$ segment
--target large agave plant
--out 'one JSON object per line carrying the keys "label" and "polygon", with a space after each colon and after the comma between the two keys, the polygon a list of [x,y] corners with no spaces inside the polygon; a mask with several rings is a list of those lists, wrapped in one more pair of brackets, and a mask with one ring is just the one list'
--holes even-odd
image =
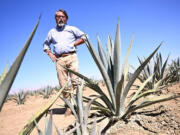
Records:
{"label": "large agave plant", "polygon": [[[167,85],[169,80],[170,76],[168,73],[167,69],[166,69],[169,56],[166,59],[164,63],[163,64],[162,57],[161,53],[157,53],[155,58],[154,56],[152,60],[151,58],[151,61],[147,63],[147,64],[141,73],[138,78],[142,83],[146,80],[151,76],[153,75],[152,79],[149,81],[145,87],[147,89],[153,89],[156,84],[161,80],[161,83],[158,85],[162,86],[162,87]],[[144,63],[142,62],[144,61],[139,58],[138,59],[140,64]]]}
{"label": "large agave plant", "polygon": [[[147,95],[155,92],[158,91],[158,86],[160,82],[156,84],[153,89],[148,90],[142,93],[143,92],[141,92],[146,85],[152,78],[154,76],[151,76],[144,82],[143,83],[136,92],[135,94],[126,105],[125,105],[128,93],[135,80],[137,79],[141,72],[153,56],[157,51],[161,45],[161,44],[151,53],[149,57],[148,56],[135,71],[130,79],[126,85],[125,81],[128,75],[128,71],[129,67],[127,63],[130,52],[131,44],[132,46],[133,38],[130,42],[130,44],[124,61],[122,65],[122,67],[120,67],[120,50],[121,46],[120,37],[119,23],[118,22],[115,41],[114,45],[110,37],[108,37],[107,52],[108,53],[105,53],[98,37],[98,45],[99,55],[97,54],[92,45],[88,39],[86,40],[86,44],[93,58],[101,73],[106,85],[109,94],[105,94],[104,90],[102,90],[99,86],[83,75],[79,73],[73,71],[69,69],[67,69],[85,80],[87,82],[87,86],[94,90],[95,91],[100,95],[101,95],[101,102],[97,101],[93,102],[94,107],[91,108],[98,110],[105,115],[111,118],[110,120],[115,122],[118,120],[122,120],[127,118],[126,116],[136,110],[156,103],[168,100],[175,98],[180,97],[180,95],[155,96],[152,98],[143,98]],[[144,100],[137,104],[135,104],[136,101],[141,98],[145,99]]]}

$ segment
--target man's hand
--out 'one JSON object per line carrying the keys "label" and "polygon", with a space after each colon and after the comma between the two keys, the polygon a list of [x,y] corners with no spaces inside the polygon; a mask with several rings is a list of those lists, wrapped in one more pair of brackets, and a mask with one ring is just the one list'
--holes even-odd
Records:
{"label": "man's hand", "polygon": [[56,60],[56,57],[50,50],[46,49],[45,51],[53,62]]}
{"label": "man's hand", "polygon": [[56,60],[56,56],[52,53],[51,52],[47,54],[49,55],[49,56],[53,62]]}

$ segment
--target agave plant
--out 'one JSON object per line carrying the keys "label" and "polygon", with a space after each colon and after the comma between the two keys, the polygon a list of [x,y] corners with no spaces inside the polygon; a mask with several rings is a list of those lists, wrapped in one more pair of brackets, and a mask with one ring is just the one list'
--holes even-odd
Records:
{"label": "agave plant", "polygon": [[54,104],[59,97],[61,93],[64,89],[66,86],[65,84],[59,91],[53,99],[43,106],[40,110],[40,111],[37,112],[28,122],[24,127],[19,133],[19,135],[29,135],[35,126],[35,122],[39,122],[39,121],[46,112],[48,112],[49,108]]}
{"label": "agave plant", "polygon": [[[157,82],[161,80],[161,83],[159,85],[163,87],[163,86],[167,86],[169,79],[170,75],[169,75],[167,70],[166,69],[169,56],[168,56],[163,64],[162,59],[161,53],[157,53],[155,58],[154,56],[153,59],[149,62],[147,64],[141,73],[138,78],[142,83],[146,80],[151,76],[153,75],[152,79],[149,81],[145,87],[145,89],[153,89],[154,85],[156,85]],[[142,61],[139,57],[138,59],[140,64],[142,64],[143,60]]]}
{"label": "agave plant", "polygon": [[56,133],[59,135],[70,135],[81,125],[77,124],[78,125],[69,131],[68,132],[64,132],[56,126],[56,125],[53,121],[52,112],[51,110],[49,120],[46,114],[45,118],[46,116],[45,120],[44,133],[42,132],[38,126],[37,122],[36,121],[35,119],[34,121],[38,134],[41,135],[53,135],[53,134],[52,130],[53,124],[56,130]]}
{"label": "agave plant", "polygon": [[71,92],[71,96],[72,102],[68,101],[64,98],[60,97],[70,108],[77,121],[75,125],[80,124],[80,125],[76,130],[76,134],[79,135],[90,135],[90,133],[91,131],[91,135],[97,135],[100,133],[96,132],[96,123],[93,123],[92,129],[88,129],[88,117],[90,113],[91,104],[98,98],[99,98],[99,96],[93,99],[90,99],[87,105],[84,107],[83,103],[83,99],[82,92],[84,85],[84,80],[81,85],[82,86],[78,86],[78,89],[76,91],[76,97],[75,99],[73,95]]}
{"label": "agave plant", "polygon": [[2,82],[0,84],[0,111],[1,111],[3,104],[6,98],[13,83],[18,71],[20,67],[24,57],[27,51],[29,46],[36,31],[40,21],[40,17],[42,16],[40,16],[34,29],[26,43],[21,51],[17,57],[13,64],[9,70],[7,74],[4,78]]}
{"label": "agave plant", "polygon": [[180,58],[176,58],[178,59],[172,61],[172,62],[169,66],[169,70],[168,71],[170,72],[168,73],[170,77],[169,80],[170,83],[175,82],[176,82],[180,81]]}
{"label": "agave plant", "polygon": [[[138,109],[160,102],[168,100],[175,98],[180,97],[180,95],[171,95],[159,96],[155,96],[152,98],[143,98],[147,95],[155,92],[158,91],[158,86],[160,83],[160,81],[155,85],[153,89],[148,90],[144,92],[141,92],[149,81],[151,80],[153,76],[150,76],[139,88],[129,102],[125,102],[127,98],[128,93],[135,80],[137,79],[141,72],[145,67],[150,60],[157,51],[161,45],[161,44],[151,53],[149,57],[147,57],[135,71],[127,84],[125,82],[126,78],[127,79],[129,67],[127,63],[130,52],[130,49],[133,41],[133,37],[130,43],[130,44],[124,61],[121,68],[120,67],[120,50],[121,46],[120,37],[119,22],[117,25],[116,36],[114,45],[109,35],[108,39],[107,50],[107,53],[105,53],[100,42],[100,40],[98,37],[98,45],[99,55],[97,54],[89,40],[89,39],[86,40],[86,44],[93,58],[101,73],[106,85],[108,91],[107,95],[99,86],[83,75],[66,68],[66,69],[82,78],[87,82],[87,86],[94,90],[95,91],[100,95],[101,95],[100,99],[102,100],[101,102],[95,101],[92,108],[99,111],[110,118],[110,122],[108,123],[112,124],[118,121],[119,120],[123,120],[127,119],[127,116]],[[144,99],[144,100],[137,104],[135,104],[137,100],[141,99],[139,98]],[[106,129],[102,131],[105,133]]]}
{"label": "agave plant", "polygon": [[23,91],[19,91],[21,92],[16,93],[14,97],[13,98],[14,101],[19,105],[24,104],[26,100],[27,94],[27,93]]}
{"label": "agave plant", "polygon": [[53,91],[53,89],[49,86],[45,87],[47,88],[41,90],[40,93],[41,94],[43,95],[43,98],[49,98]]}

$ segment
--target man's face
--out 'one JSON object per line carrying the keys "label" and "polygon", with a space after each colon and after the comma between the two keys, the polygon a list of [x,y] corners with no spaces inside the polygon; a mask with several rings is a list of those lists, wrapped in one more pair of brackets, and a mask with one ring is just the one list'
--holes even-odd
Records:
{"label": "man's face", "polygon": [[62,27],[67,23],[67,19],[63,12],[59,11],[57,13],[56,11],[55,17],[57,25],[57,26]]}

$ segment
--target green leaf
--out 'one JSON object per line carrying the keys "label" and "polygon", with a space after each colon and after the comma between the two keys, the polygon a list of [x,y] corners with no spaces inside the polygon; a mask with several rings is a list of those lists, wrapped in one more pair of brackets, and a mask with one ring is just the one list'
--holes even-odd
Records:
{"label": "green leaf", "polygon": [[101,41],[100,41],[99,37],[97,37],[98,41],[98,49],[100,58],[106,70],[108,69],[108,65],[106,56],[104,51],[102,47]]}
{"label": "green leaf", "polygon": [[122,66],[122,70],[120,74],[120,78],[122,75],[122,73],[123,75],[125,71],[127,66],[128,60],[130,53],[130,52],[132,45],[134,37],[133,35],[129,45],[125,58]]}
{"label": "green leaf", "polygon": [[91,79],[89,79],[83,75],[68,68],[64,67],[64,68],[70,72],[71,72],[81,78],[87,82],[89,83],[86,85],[95,91],[100,95],[103,96],[99,99],[103,100],[103,101],[110,109],[110,110],[114,111],[113,105],[112,104],[109,99],[106,95],[101,89],[100,87],[92,82]]}
{"label": "green leaf", "polygon": [[1,83],[5,77],[7,73],[8,69],[8,65],[7,63],[6,67],[5,67],[3,72],[0,77],[0,86],[1,84]]}
{"label": "green leaf", "polygon": [[47,125],[45,129],[44,135],[52,135],[52,112],[51,110],[49,119],[46,120]]}
{"label": "green leaf", "polygon": [[93,58],[101,73],[103,77],[107,87],[109,94],[110,95],[113,106],[115,107],[115,97],[113,92],[113,88],[111,82],[111,81],[107,73],[107,72],[104,67],[97,54],[96,53],[96,52],[91,44],[87,38],[86,42],[85,42]]}
{"label": "green leaf", "polygon": [[[114,58],[114,64],[113,68],[114,72],[114,82],[113,86],[114,90],[116,90],[118,83],[120,79],[120,62],[121,50],[121,46],[120,35],[119,20],[118,22],[116,32],[115,42],[114,49],[114,56],[113,54]],[[115,94],[115,91],[114,92]]]}
{"label": "green leaf", "polygon": [[145,81],[143,84],[141,84],[139,88],[131,99],[130,102],[135,99],[144,88],[149,81],[151,80],[154,75],[155,74],[152,75],[146,80]]}
{"label": "green leaf", "polygon": [[116,92],[117,90],[116,95],[116,108],[117,106],[116,111],[116,116],[119,116],[121,110],[120,109],[120,104],[121,100],[120,102],[122,92],[123,90],[124,80],[124,76],[122,75],[121,79],[118,84],[117,87],[117,88]]}
{"label": "green leaf", "polygon": [[102,96],[98,96],[95,98],[90,100],[85,108],[84,115],[84,120],[86,124],[87,127],[88,118],[89,112],[90,114],[90,109],[92,104],[96,99],[101,97]]}
{"label": "green leaf", "polygon": [[157,51],[161,45],[161,44],[152,52],[154,53],[151,53],[149,57],[139,66],[130,79],[130,80],[126,86],[123,92],[123,93],[120,103],[121,103],[120,106],[122,108],[120,108],[123,113],[125,108],[124,107],[125,100],[130,89],[134,82],[137,78],[146,65],[153,56]]}
{"label": "green leaf", "polygon": [[69,107],[73,113],[76,119],[79,120],[78,116],[73,106],[69,101],[64,98],[60,96],[60,97]]}
{"label": "green leaf", "polygon": [[37,122],[36,121],[35,119],[34,122],[38,133],[39,135],[43,135],[43,133],[42,132],[38,126]]}
{"label": "green leaf", "polygon": [[178,98],[180,97],[180,94],[167,94],[169,95],[155,96],[148,98],[146,98],[143,102],[138,105],[133,109],[134,111],[141,108],[152,105],[153,104],[166,101],[173,99]]}
{"label": "green leaf", "polygon": [[[83,103],[82,100],[83,102],[82,97],[82,90],[84,85],[84,81],[82,81],[82,85],[79,87],[78,85],[78,89],[76,91],[77,98],[75,99],[77,100],[76,103],[77,101],[78,110],[79,116],[78,114],[79,118],[79,122],[81,123],[85,122],[83,121],[84,115]],[[83,126],[82,124],[81,126]]]}
{"label": "green leaf", "polygon": [[3,104],[5,100],[12,85],[19,69],[23,60],[24,57],[30,44],[35,33],[39,24],[40,18],[40,16],[38,20],[38,21],[34,29],[26,43],[21,51],[14,62],[7,74],[2,82],[0,86],[0,111],[1,111]]}

